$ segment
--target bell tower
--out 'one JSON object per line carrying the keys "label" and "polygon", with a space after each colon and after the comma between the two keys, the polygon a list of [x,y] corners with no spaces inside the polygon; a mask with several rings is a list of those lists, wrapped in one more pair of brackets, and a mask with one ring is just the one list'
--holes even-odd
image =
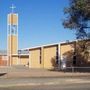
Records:
{"label": "bell tower", "polygon": [[[10,8],[12,9],[12,12],[7,15],[7,47],[8,61],[8,65],[11,66],[13,61],[13,55],[16,56],[14,55],[18,55],[18,14],[14,12],[15,7],[16,8],[13,4]],[[16,62],[17,62],[17,61],[16,60]]]}

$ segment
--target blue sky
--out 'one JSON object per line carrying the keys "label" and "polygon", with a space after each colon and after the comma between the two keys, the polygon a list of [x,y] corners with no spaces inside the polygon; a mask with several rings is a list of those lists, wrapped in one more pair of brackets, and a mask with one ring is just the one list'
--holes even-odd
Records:
{"label": "blue sky", "polygon": [[5,50],[7,46],[7,14],[11,12],[10,6],[13,4],[16,6],[15,13],[16,11],[19,15],[19,30],[18,28],[19,34],[19,49],[23,48],[27,48],[31,47],[36,46],[47,44],[55,43],[68,40],[74,40],[75,38],[74,32],[70,30],[64,29],[63,25],[62,24],[62,20],[63,20],[65,16],[63,12],[64,7],[68,6],[69,0],[0,0],[0,49]]}

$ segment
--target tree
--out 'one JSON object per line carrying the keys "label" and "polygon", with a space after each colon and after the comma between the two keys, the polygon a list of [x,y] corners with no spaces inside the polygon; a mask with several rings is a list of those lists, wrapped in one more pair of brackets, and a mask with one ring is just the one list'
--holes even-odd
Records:
{"label": "tree", "polygon": [[[82,61],[82,60],[86,60],[82,62],[87,62],[87,61],[90,57],[90,51],[89,53],[90,47],[89,48],[90,44],[90,0],[69,0],[70,4],[69,2],[70,5],[68,7],[64,8],[64,12],[66,15],[65,20],[64,18],[63,25],[64,27],[69,29],[71,30],[75,30],[76,32],[76,38],[81,40],[76,43],[78,44],[75,44],[75,49],[73,53],[72,52],[72,56],[75,51],[76,56],[79,57],[78,61],[79,60]],[[81,57],[81,59],[80,58]]]}
{"label": "tree", "polygon": [[90,0],[70,0],[70,4],[68,8],[67,6],[64,10],[64,12],[67,16],[63,22],[64,27],[67,28],[71,29],[72,30],[76,30],[76,38],[79,39],[83,39],[90,38],[90,25],[89,27],[90,23]]}

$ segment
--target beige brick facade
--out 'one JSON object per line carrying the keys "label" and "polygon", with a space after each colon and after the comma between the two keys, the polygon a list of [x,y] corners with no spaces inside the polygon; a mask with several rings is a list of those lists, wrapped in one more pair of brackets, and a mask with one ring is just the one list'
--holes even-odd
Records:
{"label": "beige brick facade", "polygon": [[34,68],[41,68],[41,65],[40,58],[41,60],[40,53],[41,55],[40,51],[41,53],[41,48],[36,48],[34,49],[30,49],[30,54],[29,58],[30,56],[30,61],[29,61],[31,66],[29,67]]}
{"label": "beige brick facade", "polygon": [[17,54],[18,53],[18,49],[17,40],[17,36],[10,35],[12,36],[8,36],[8,54],[12,54],[10,55]]}
{"label": "beige brick facade", "polygon": [[24,66],[29,65],[29,56],[27,55],[21,55],[23,56],[19,56],[19,59],[20,63],[18,64],[22,65],[26,65]]}
{"label": "beige brick facade", "polygon": [[11,25],[11,24],[16,25],[18,24],[18,18],[17,14],[8,14],[8,24]]}
{"label": "beige brick facade", "polygon": [[44,47],[43,56],[44,64],[44,68],[51,69],[49,68],[53,68],[53,63],[54,61],[52,60],[56,60],[56,58],[57,46],[46,46],[48,47]]}

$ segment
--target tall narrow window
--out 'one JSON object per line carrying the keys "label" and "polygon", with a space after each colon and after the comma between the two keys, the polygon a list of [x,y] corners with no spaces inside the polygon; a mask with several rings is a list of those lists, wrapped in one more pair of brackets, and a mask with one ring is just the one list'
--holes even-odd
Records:
{"label": "tall narrow window", "polygon": [[40,51],[40,65],[42,63],[41,60],[41,48]]}
{"label": "tall narrow window", "polygon": [[56,64],[58,64],[58,48],[57,46],[56,53]]}

